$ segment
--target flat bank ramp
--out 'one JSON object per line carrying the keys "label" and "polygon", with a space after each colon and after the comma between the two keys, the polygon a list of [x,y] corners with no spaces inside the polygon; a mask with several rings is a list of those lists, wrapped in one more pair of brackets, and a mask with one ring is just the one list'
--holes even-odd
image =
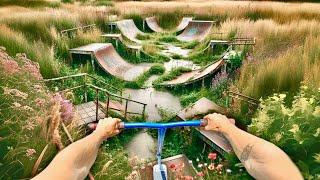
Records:
{"label": "flat bank ramp", "polygon": [[191,84],[195,82],[199,81],[216,72],[221,68],[224,63],[224,60],[222,59],[219,60],[209,65],[205,68],[202,70],[196,70],[186,73],[183,74],[172,80],[163,82],[164,83],[160,84],[161,86],[170,87],[180,85],[184,85]]}
{"label": "flat bank ramp", "polygon": [[142,42],[143,41],[139,40],[136,38],[138,34],[145,35],[143,34],[146,34],[139,30],[132,19],[124,19],[126,20],[121,20],[116,22],[118,28],[122,34],[123,36],[132,41],[136,43],[141,44]]}
{"label": "flat bank ramp", "polygon": [[[197,101],[193,104],[182,110],[177,114],[177,118],[184,120],[197,119],[201,119],[207,114],[216,112],[217,113],[226,114],[227,110],[224,108],[218,105],[212,101],[204,97]],[[221,153],[228,153],[232,151],[232,148],[230,144],[221,133],[217,132],[210,131],[206,131],[201,129],[196,129],[200,132],[200,137],[208,144],[214,148]]]}
{"label": "flat bank ramp", "polygon": [[181,34],[177,36],[177,39],[181,41],[188,41],[186,42],[193,41],[200,41],[204,40],[209,33],[213,25],[213,21],[203,21],[193,20],[191,21],[190,21]]}
{"label": "flat bank ramp", "polygon": [[[161,32],[165,32],[165,30],[161,27],[160,26],[157,21],[157,19],[153,16],[154,17],[149,17],[145,19],[145,21],[148,26],[152,31],[160,33]],[[187,27],[190,21],[192,21],[193,18],[191,17],[183,17],[183,18],[180,23],[175,30],[176,31],[178,32],[181,31]]]}
{"label": "flat bank ramp", "polygon": [[131,64],[126,61],[117,53],[115,49],[111,43],[94,43],[88,45],[73,49],[70,50],[70,53],[79,54],[86,54],[90,53],[94,58],[97,62],[100,67],[106,72],[120,79],[128,81],[132,81],[150,68],[150,64],[143,64],[135,65]]}

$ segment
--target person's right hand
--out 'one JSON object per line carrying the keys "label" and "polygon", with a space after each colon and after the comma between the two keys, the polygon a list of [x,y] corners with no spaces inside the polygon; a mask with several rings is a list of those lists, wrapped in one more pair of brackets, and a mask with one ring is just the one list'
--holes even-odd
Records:
{"label": "person's right hand", "polygon": [[230,119],[228,118],[224,115],[219,114],[215,113],[211,114],[209,114],[204,117],[204,121],[205,120],[209,123],[205,126],[205,130],[211,131],[210,130],[221,132],[222,132],[227,128],[234,125],[235,124],[235,120],[234,119]]}
{"label": "person's right hand", "polygon": [[101,120],[100,119],[96,128],[95,133],[103,140],[118,134],[120,133],[119,127],[121,120],[117,118],[113,118],[109,117],[110,118],[105,118]]}

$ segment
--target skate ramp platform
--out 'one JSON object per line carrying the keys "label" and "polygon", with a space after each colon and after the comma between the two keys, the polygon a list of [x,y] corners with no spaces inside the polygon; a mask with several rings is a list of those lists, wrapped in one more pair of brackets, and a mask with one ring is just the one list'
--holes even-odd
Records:
{"label": "skate ramp platform", "polygon": [[213,63],[212,63],[203,69],[196,70],[189,72],[183,74],[172,80],[161,83],[160,86],[171,87],[179,85],[186,85],[194,83],[199,81],[216,72],[222,67],[225,61],[222,59],[221,59],[217,61]]}
{"label": "skate ramp platform", "polygon": [[[154,17],[149,17],[145,19],[145,21],[148,26],[152,31],[160,33],[161,32],[165,32],[165,30],[161,27],[160,26],[158,23],[156,18]],[[192,21],[193,18],[191,17],[183,17],[183,18],[180,23],[174,31],[178,31],[177,32],[181,31],[187,27],[190,21]]]}
{"label": "skate ramp platform", "polygon": [[134,65],[129,63],[122,58],[116,51],[112,44],[110,43],[95,43],[76,48],[69,50],[70,53],[77,54],[90,54],[91,56],[98,64],[104,71],[120,79],[127,81],[133,81],[140,75],[149,69],[151,65],[149,64],[143,63],[138,65]]}
{"label": "skate ramp platform", "polygon": [[121,20],[116,22],[116,24],[122,35],[126,38],[136,43],[140,44],[143,42],[135,37],[139,34],[143,35],[146,34],[139,30],[132,19],[124,19],[126,20]]}
{"label": "skate ramp platform", "polygon": [[[203,118],[206,115],[210,113],[214,113],[214,112],[222,114],[227,114],[227,110],[225,108],[218,105],[212,101],[204,97],[179,112],[176,117],[182,120],[199,119]],[[232,152],[232,148],[230,144],[227,140],[221,133],[212,131],[206,131],[202,129],[197,128],[197,130],[202,140],[214,148],[219,152],[223,154]]]}
{"label": "skate ramp platform", "polygon": [[181,34],[177,36],[177,39],[181,41],[188,41],[186,42],[193,41],[200,41],[204,40],[209,33],[213,25],[213,21],[203,21],[193,20],[191,21],[190,21]]}

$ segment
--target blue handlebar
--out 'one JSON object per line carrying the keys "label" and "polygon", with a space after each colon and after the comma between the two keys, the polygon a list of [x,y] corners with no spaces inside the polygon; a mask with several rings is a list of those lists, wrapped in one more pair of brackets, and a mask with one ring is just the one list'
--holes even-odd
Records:
{"label": "blue handlebar", "polygon": [[122,122],[120,126],[120,127],[125,129],[142,128],[153,128],[157,129],[168,128],[187,127],[195,127],[204,126],[208,123],[206,121],[202,120],[193,120],[191,121],[184,121],[165,123],[160,123],[148,122],[132,123],[128,123]]}

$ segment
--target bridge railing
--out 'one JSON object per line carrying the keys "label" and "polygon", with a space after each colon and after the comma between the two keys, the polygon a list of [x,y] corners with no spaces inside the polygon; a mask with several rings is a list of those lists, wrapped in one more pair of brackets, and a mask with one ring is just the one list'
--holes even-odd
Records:
{"label": "bridge railing", "polygon": [[[146,106],[147,104],[127,98],[122,96],[122,91],[119,89],[93,76],[86,73],[80,73],[82,74],[78,74],[60,77],[50,79],[46,79],[42,80],[42,82],[47,83],[51,83],[60,81],[63,85],[66,80],[77,78],[82,78],[82,80],[79,80],[80,84],[73,84],[69,86],[54,90],[57,92],[67,92],[79,89],[83,89],[84,91],[84,101],[87,102],[88,100],[88,92],[89,88],[93,89],[95,91],[96,111],[96,120],[98,121],[99,100],[100,101],[99,97],[100,93],[103,93],[106,97],[106,106],[104,110],[107,118],[109,115],[109,110],[113,110],[121,112],[123,110],[121,109],[115,109],[110,107],[110,101],[115,99],[122,103],[124,101],[125,106],[123,111],[125,120],[130,114],[133,115],[141,115],[144,119],[145,117],[145,112]],[[132,112],[128,111],[128,106],[130,102],[136,104],[143,106],[141,112]],[[106,87],[108,87],[109,88],[104,88],[100,86],[98,86],[88,82],[89,77],[90,78],[102,84]],[[111,91],[107,89],[112,89],[115,92],[111,92]]]}

